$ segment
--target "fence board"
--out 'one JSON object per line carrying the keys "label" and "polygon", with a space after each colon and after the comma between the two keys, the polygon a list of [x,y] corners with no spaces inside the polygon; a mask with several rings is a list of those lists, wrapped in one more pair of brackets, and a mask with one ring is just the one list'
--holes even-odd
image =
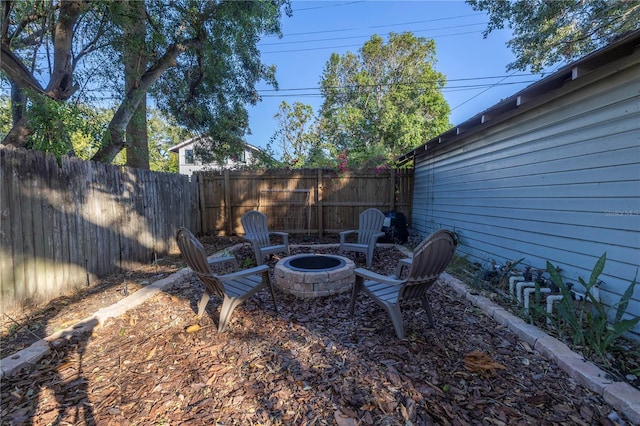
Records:
{"label": "fence board", "polygon": [[[44,287],[48,287],[51,283],[55,286],[57,286],[55,260],[57,253],[54,241],[56,231],[55,222],[52,204],[56,202],[57,194],[53,186],[48,191],[43,188],[45,182],[50,181],[53,176],[51,160],[55,162],[55,158],[51,156],[47,155],[44,166],[41,171],[42,173],[41,177],[43,184],[40,188],[41,192],[40,197],[42,208],[42,224],[44,243],[44,252],[42,257],[42,261],[45,272]],[[48,229],[51,232],[44,232]],[[53,200],[47,201],[48,198]]]}
{"label": "fence board", "polygon": [[[1,295],[3,299],[15,297],[15,289],[13,285],[16,275],[16,269],[13,264],[16,260],[13,254],[16,251],[13,242],[13,235],[15,235],[15,230],[12,225],[22,226],[19,224],[13,224],[8,220],[14,213],[15,205],[9,201],[13,199],[13,174],[11,168],[7,171],[4,167],[0,167],[0,181],[2,184],[0,187],[0,286],[2,290]],[[10,153],[4,151],[0,151],[0,164],[10,163],[12,160]]]}

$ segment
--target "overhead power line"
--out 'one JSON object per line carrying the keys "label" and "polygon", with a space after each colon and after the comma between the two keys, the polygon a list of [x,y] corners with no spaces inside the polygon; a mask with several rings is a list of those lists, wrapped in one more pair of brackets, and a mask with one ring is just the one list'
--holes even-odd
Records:
{"label": "overhead power line", "polygon": [[[370,29],[400,26],[404,26],[427,23],[451,20],[456,20],[469,17],[487,17],[482,13],[476,13],[472,14],[448,17],[425,20],[404,22],[398,23],[379,25],[347,28],[343,28],[326,30],[322,30],[284,34],[281,38],[285,38],[302,35],[323,34]],[[274,35],[270,35],[264,38],[279,37]]]}
{"label": "overhead power line", "polygon": [[[473,88],[491,86],[498,84],[503,85],[516,84],[530,82],[528,81],[520,81],[516,82],[502,83],[506,78],[525,77],[529,77],[536,76],[536,74],[514,74],[509,75],[478,77],[463,78],[447,80],[447,83],[453,83],[483,80],[491,80],[500,79],[499,83],[487,83],[474,85],[456,86],[445,86],[445,88]],[[431,81],[410,81],[406,82],[377,83],[358,85],[351,85],[333,86],[332,89],[350,88],[388,86],[397,85],[416,85],[434,83]],[[287,92],[311,90],[320,90],[320,86],[315,86],[313,87],[290,88],[282,89],[262,89],[261,92]]]}
{"label": "overhead power line", "polygon": [[[353,44],[351,45],[329,46],[320,47],[316,47],[297,49],[282,50],[272,51],[261,51],[262,54],[285,53],[299,52],[321,50],[326,50],[347,48],[354,47],[362,47],[362,44]],[[431,36],[429,38],[437,38],[457,36],[461,35],[476,34],[481,34],[483,31],[471,31],[469,32],[463,32],[443,35]]]}
{"label": "overhead power line", "polygon": [[293,12],[297,12],[310,10],[314,10],[333,7],[337,7],[349,5],[358,3],[362,3],[365,1],[363,0],[359,1],[343,2],[327,5],[319,6],[303,8],[293,9]]}
{"label": "overhead power line", "polygon": [[[445,87],[440,90],[444,92],[469,91],[474,90],[485,89],[485,90],[452,109],[460,107],[465,103],[492,88],[501,86],[516,85],[520,84],[533,83],[538,80],[526,80],[524,81],[496,83],[489,84],[491,83],[473,85],[455,86]],[[286,92],[288,93],[273,93],[262,94],[267,91],[258,91],[261,93],[261,97],[266,98],[293,97],[323,97],[323,96],[318,87],[318,92],[296,93]],[[344,87],[333,88],[339,90],[350,88],[346,86]],[[316,90],[312,88],[311,90]]]}
{"label": "overhead power line", "polygon": [[[292,41],[286,41],[267,43],[261,43],[261,46],[268,46],[290,44],[294,44],[309,43],[327,41],[333,41],[350,39],[363,38],[367,38],[371,36],[371,34],[364,35],[360,35],[343,37],[336,37],[316,39],[312,39]],[[465,27],[481,25],[486,26],[488,22],[479,22],[477,23],[467,24],[444,27],[416,30],[411,30],[410,33],[420,33],[429,31],[433,31],[453,29],[461,28]],[[392,33],[384,33],[378,35],[382,36],[387,36]]]}

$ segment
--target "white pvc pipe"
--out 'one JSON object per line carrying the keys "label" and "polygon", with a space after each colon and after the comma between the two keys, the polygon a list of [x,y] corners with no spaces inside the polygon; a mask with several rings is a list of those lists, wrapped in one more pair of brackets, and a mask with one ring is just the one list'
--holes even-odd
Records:
{"label": "white pvc pipe", "polygon": [[516,285],[516,296],[518,303],[522,304],[523,302],[522,293],[522,289],[528,287],[535,287],[536,283],[534,282],[517,282]]}
{"label": "white pvc pipe", "polygon": [[546,310],[549,315],[547,317],[547,324],[551,324],[551,315],[553,311],[553,303],[557,301],[559,301],[563,299],[563,295],[550,295],[546,297],[547,306]]}
{"label": "white pvc pipe", "polygon": [[[527,314],[529,312],[530,300],[530,295],[535,293],[537,289],[533,288],[525,288],[523,291],[524,307]],[[539,289],[541,293],[551,293],[551,289],[549,288],[544,287]]]}
{"label": "white pvc pipe", "polygon": [[525,281],[523,276],[513,276],[509,278],[509,294],[513,296],[515,296],[514,291],[516,281],[517,282]]}

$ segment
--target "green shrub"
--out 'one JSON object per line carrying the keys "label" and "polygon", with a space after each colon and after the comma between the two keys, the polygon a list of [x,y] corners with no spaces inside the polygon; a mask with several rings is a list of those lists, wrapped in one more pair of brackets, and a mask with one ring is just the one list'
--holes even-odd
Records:
{"label": "green shrub", "polygon": [[[640,320],[640,316],[629,319],[622,319],[633,293],[637,280],[637,275],[626,290],[619,301],[609,308],[593,295],[593,291],[598,284],[598,279],[604,268],[606,261],[606,253],[604,253],[595,264],[588,282],[579,277],[580,284],[585,288],[586,300],[578,304],[574,303],[570,287],[564,283],[559,273],[551,263],[547,261],[547,270],[553,282],[560,290],[563,297],[557,305],[558,319],[558,332],[562,333],[565,329],[573,341],[573,346],[584,348],[585,356],[595,353],[607,364],[606,355],[612,348],[617,339],[632,329]],[[610,309],[615,309],[615,314],[612,322],[609,321],[608,314]]]}

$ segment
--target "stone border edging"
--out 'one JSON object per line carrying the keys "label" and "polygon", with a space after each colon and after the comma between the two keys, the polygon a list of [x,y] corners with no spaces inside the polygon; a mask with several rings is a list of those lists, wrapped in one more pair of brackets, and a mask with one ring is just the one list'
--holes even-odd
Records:
{"label": "stone border edging", "polygon": [[[441,281],[462,295],[496,322],[506,327],[534,349],[550,360],[556,362],[561,369],[576,381],[598,394],[613,408],[621,412],[634,424],[640,425],[640,391],[625,382],[614,382],[606,378],[606,373],[592,363],[573,351],[565,344],[547,334],[535,326],[512,314],[486,297],[474,294],[468,286],[445,271],[440,277]],[[0,380],[6,375],[10,376],[35,363],[51,351],[52,343],[57,340],[68,339],[74,336],[91,333],[94,327],[101,325],[109,318],[116,317],[146,301],[160,292],[172,286],[191,272],[190,268],[186,267],[148,286],[142,288],[111,306],[101,309],[91,316],[80,321],[73,326],[55,333],[10,356],[0,360]],[[404,246],[395,246],[409,258],[413,253]],[[233,251],[246,243],[240,243],[226,249]],[[316,247],[333,247],[339,244],[323,244]],[[224,253],[220,252],[208,257],[210,259],[219,257]],[[295,248],[309,245],[290,245]],[[386,247],[393,244],[380,245]]]}

